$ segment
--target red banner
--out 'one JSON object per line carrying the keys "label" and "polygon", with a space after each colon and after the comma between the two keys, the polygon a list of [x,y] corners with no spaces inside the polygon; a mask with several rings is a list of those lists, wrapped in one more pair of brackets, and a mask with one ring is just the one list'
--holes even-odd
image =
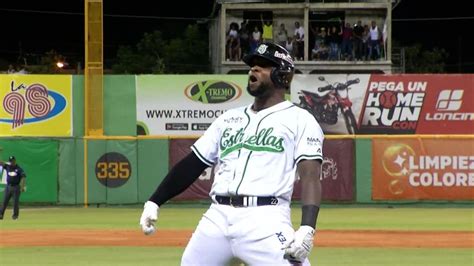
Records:
{"label": "red banner", "polygon": [[[212,168],[207,168],[201,175],[190,187],[180,194],[173,199],[181,200],[204,199],[209,199],[209,195],[208,195],[214,179],[214,172]],[[191,150],[190,148],[194,143],[197,139],[174,139],[170,141],[169,151],[170,165],[170,169],[188,154]]]}
{"label": "red banner", "polygon": [[[354,197],[354,141],[350,139],[345,140],[325,140],[324,145],[324,161],[322,167],[322,173],[321,180],[323,188],[323,200],[329,200],[352,201]],[[174,198],[181,200],[204,199],[209,199],[208,195],[214,179],[214,169],[208,168],[189,188]],[[187,155],[191,151],[190,147],[195,141],[195,139],[175,139],[170,141],[170,168]],[[300,199],[300,193],[301,189],[298,181],[296,181],[293,196],[294,199]]]}
{"label": "red banner", "polygon": [[378,200],[417,199],[440,200],[474,200],[474,139],[404,139],[394,140],[374,139],[372,143],[373,151],[373,167],[372,171],[373,199]]}
{"label": "red banner", "polygon": [[365,99],[359,121],[359,128],[358,133],[365,134],[469,134],[474,133],[474,106],[471,101],[474,97],[474,75],[468,74],[461,75],[371,75],[368,85]]}
{"label": "red banner", "polygon": [[[323,147],[324,160],[322,166],[322,173],[321,177],[322,189],[322,196],[323,200],[340,201],[352,201],[354,198],[354,175],[355,171],[354,166],[355,161],[354,160],[354,140],[350,139],[330,140],[326,139],[324,142]],[[301,186],[299,181],[297,181],[294,188],[293,199],[301,199]]]}

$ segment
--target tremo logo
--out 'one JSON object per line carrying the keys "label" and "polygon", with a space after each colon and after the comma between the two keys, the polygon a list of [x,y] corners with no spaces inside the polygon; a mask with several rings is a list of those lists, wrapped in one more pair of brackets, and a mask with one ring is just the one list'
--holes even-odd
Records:
{"label": "tremo logo", "polygon": [[185,96],[194,101],[201,102],[207,104],[214,104],[218,103],[229,102],[239,98],[242,93],[242,89],[237,85],[233,83],[224,81],[216,80],[210,80],[206,81],[200,81],[192,83],[185,88]]}
{"label": "tremo logo", "polygon": [[60,114],[66,108],[66,101],[65,97],[56,92],[52,91],[42,84],[37,83],[26,86],[23,83],[16,87],[12,80],[10,92],[3,96],[2,106],[6,113],[12,117],[6,118],[0,118],[0,123],[11,123],[13,129],[17,128],[29,123],[35,123],[52,118]]}

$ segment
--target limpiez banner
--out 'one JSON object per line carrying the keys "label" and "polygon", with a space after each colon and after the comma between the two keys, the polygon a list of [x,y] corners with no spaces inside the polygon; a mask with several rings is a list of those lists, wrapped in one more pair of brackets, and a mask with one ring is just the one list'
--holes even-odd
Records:
{"label": "limpiez banner", "polygon": [[428,200],[474,200],[474,138],[468,139],[391,139],[374,139],[372,143],[373,147],[372,195],[374,200],[417,200],[421,199]]}
{"label": "limpiez banner", "polygon": [[216,118],[229,109],[251,104],[254,100],[246,91],[249,76],[243,75],[141,75],[136,77],[137,119],[137,126],[139,135],[190,136],[200,137]]}

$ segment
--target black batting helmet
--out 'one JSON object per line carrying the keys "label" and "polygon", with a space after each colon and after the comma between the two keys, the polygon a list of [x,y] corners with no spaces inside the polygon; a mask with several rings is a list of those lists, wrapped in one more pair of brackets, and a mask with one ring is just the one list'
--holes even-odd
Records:
{"label": "black batting helmet", "polygon": [[289,52],[286,49],[279,45],[274,43],[267,42],[259,45],[254,52],[243,57],[244,62],[251,67],[255,65],[254,60],[257,57],[265,59],[271,62],[274,66],[271,73],[271,79],[277,87],[289,88],[292,79],[294,74],[294,66],[293,59]]}

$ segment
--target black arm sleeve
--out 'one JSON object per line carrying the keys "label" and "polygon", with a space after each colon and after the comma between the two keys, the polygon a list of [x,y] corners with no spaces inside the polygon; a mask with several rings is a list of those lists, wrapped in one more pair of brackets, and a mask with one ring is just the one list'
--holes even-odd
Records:
{"label": "black arm sleeve", "polygon": [[209,166],[201,161],[194,153],[195,152],[191,152],[173,167],[169,172],[161,183],[156,190],[149,199],[150,201],[154,202],[159,206],[160,206],[170,199],[184,191],[187,188],[198,178],[205,169]]}
{"label": "black arm sleeve", "polygon": [[306,225],[310,226],[315,229],[316,229],[316,224],[319,211],[319,207],[315,205],[306,205],[302,206],[302,214],[301,225]]}

